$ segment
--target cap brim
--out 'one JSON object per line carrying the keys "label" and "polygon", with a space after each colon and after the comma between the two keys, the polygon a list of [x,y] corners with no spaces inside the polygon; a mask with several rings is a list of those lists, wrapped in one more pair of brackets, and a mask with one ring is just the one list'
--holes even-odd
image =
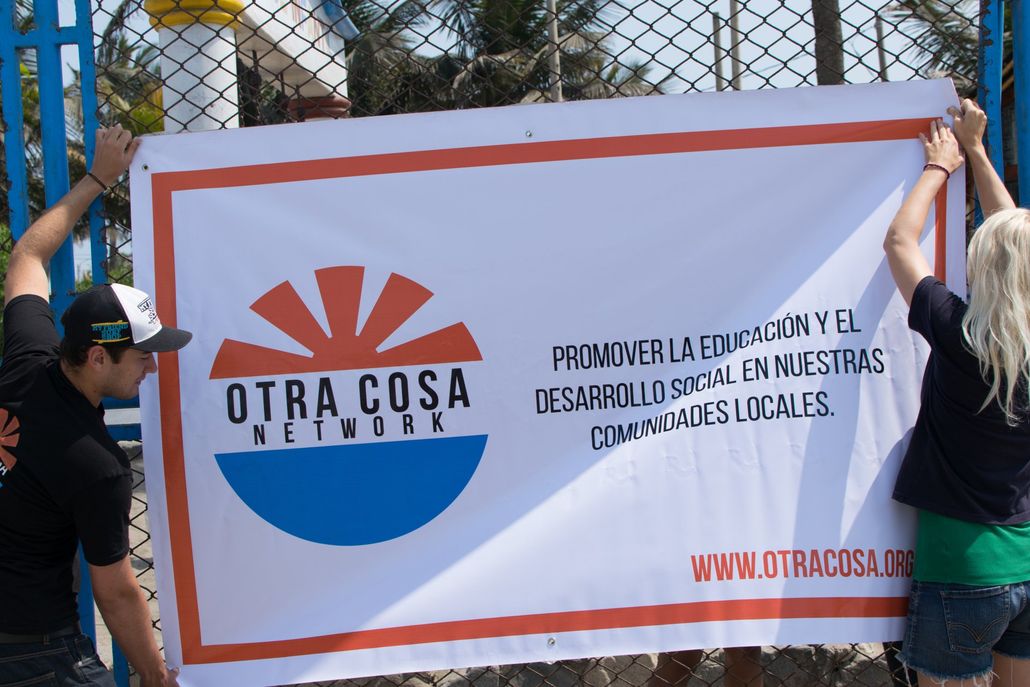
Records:
{"label": "cap brim", "polygon": [[187,331],[166,326],[163,326],[155,335],[137,344],[132,345],[131,348],[147,352],[154,352],[154,353],[175,351],[180,349],[190,342],[192,338],[192,333]]}

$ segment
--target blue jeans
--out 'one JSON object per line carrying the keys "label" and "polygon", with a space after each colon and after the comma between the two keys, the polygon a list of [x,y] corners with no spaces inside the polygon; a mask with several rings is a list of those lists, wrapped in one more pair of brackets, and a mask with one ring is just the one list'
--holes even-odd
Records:
{"label": "blue jeans", "polygon": [[87,635],[80,635],[50,640],[46,643],[22,644],[0,644],[0,687],[115,687],[113,676],[106,668],[97,655],[92,641]]}
{"label": "blue jeans", "polygon": [[900,659],[906,665],[929,677],[939,679],[970,679],[988,676],[993,668],[993,651],[1017,659],[1030,659],[1030,582],[991,586],[974,586],[957,584],[913,581],[909,602],[908,623]]}

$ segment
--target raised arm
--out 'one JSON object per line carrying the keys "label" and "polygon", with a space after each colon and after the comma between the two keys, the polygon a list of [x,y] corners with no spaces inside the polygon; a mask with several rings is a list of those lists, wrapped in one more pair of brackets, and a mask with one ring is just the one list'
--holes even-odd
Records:
{"label": "raised arm", "polygon": [[950,107],[947,112],[952,115],[954,120],[954,134],[964,151],[973,175],[977,192],[984,215],[988,216],[998,210],[1015,208],[1015,204],[1003,182],[991,163],[982,141],[987,121],[986,115],[973,100],[965,99],[958,108]]}
{"label": "raised arm", "polygon": [[131,133],[116,125],[112,128],[98,130],[96,137],[96,155],[89,175],[84,177],[52,207],[36,220],[16,243],[10,255],[5,283],[5,303],[20,295],[35,294],[45,299],[49,298],[49,282],[46,270],[48,263],[92,202],[105,188],[116,182],[128,167],[139,143],[139,139],[133,140]]}
{"label": "raised arm", "polygon": [[924,227],[932,204],[938,192],[953,171],[959,168],[963,162],[957,141],[949,128],[939,119],[931,123],[930,136],[920,134],[920,139],[923,143],[926,162],[923,172],[903,203],[890,226],[884,241],[884,247],[892,275],[906,303],[910,305],[915,288],[922,279],[933,273],[919,246],[919,237]]}

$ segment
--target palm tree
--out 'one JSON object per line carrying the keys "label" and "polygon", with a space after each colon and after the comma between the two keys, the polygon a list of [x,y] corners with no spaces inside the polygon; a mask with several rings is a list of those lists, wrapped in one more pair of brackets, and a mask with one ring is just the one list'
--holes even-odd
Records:
{"label": "palm tree", "polygon": [[[535,0],[434,0],[430,7],[439,14],[442,23],[456,39],[450,58],[462,66],[451,82],[455,107],[488,106],[540,100],[549,90],[552,73],[546,57],[556,48],[548,37],[548,25],[552,20],[545,3]],[[610,57],[606,34],[599,32],[603,27],[613,25],[618,16],[606,0],[564,0],[557,3],[558,47],[562,69],[561,77],[565,98],[571,99],[656,92],[656,88],[643,82],[644,68],[636,64],[627,70]],[[611,78],[626,77],[623,84],[607,80]]]}
{"label": "palm tree", "polygon": [[[127,27],[127,22],[141,7],[140,0],[123,0],[114,9],[100,39],[95,55],[97,80],[96,86],[99,108],[98,117],[103,125],[119,124],[136,134],[155,133],[163,130],[161,94],[160,53],[156,45],[143,42]],[[74,86],[77,95],[82,82],[76,72]]]}
{"label": "palm tree", "polygon": [[[600,39],[584,42],[576,36],[566,38],[562,55],[562,68],[565,82],[563,92],[567,100],[597,99],[651,95],[667,92],[668,86],[677,78],[671,73],[657,83],[648,78],[654,64],[637,61],[628,63],[612,62],[604,48],[604,42]],[[535,90],[523,98],[523,102],[545,102],[550,100],[549,93]]]}
{"label": "palm tree", "polygon": [[[910,28],[914,34],[912,51],[922,59],[917,68],[921,76],[949,76],[955,80],[957,89],[965,94],[975,92],[979,41],[979,30],[975,20],[979,5],[975,0],[963,0],[957,3],[940,0],[901,0],[889,8],[888,15],[895,23]],[[1006,44],[1010,42],[1010,36],[1006,36]]]}
{"label": "palm tree", "polygon": [[812,0],[813,26],[815,34],[815,51],[817,84],[822,85],[840,84],[844,82],[843,41],[841,26],[839,0]]}
{"label": "palm tree", "polygon": [[97,94],[100,107],[99,118],[107,125],[119,123],[136,135],[163,131],[162,85],[158,47],[149,44],[133,45],[124,34],[117,34],[110,43],[105,43],[97,52]]}
{"label": "palm tree", "polygon": [[432,18],[425,0],[406,0],[391,7],[385,7],[373,0],[342,0],[343,7],[359,34],[347,44],[348,94],[352,102],[351,115],[360,116],[445,109],[445,99],[439,97],[448,87],[446,60],[427,57],[418,53],[420,32],[427,31]]}
{"label": "palm tree", "polygon": [[[347,44],[348,92],[353,104],[351,112],[356,116],[451,109],[546,101],[551,73],[546,59],[554,47],[547,35],[549,16],[541,0],[407,0],[387,9],[373,0],[343,0],[342,5],[358,30],[358,37]],[[568,0],[558,3],[559,39],[565,99],[576,99],[659,93],[662,85],[648,82],[649,64],[622,65],[612,58],[605,35],[596,30],[615,18],[606,0]],[[441,54],[424,54],[428,46],[447,39],[452,44]]]}

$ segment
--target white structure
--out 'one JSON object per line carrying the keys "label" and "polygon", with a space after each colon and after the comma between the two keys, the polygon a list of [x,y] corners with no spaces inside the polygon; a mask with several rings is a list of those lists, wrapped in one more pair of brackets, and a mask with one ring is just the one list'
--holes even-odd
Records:
{"label": "white structure", "polygon": [[[263,78],[282,77],[285,82],[297,89],[297,95],[307,98],[322,98],[335,95],[346,96],[346,83],[347,73],[344,61],[344,37],[353,38],[356,33],[343,11],[330,0],[262,0],[246,4],[240,16],[241,27],[238,32],[239,52],[244,62],[253,63],[255,53]],[[335,10],[338,14],[335,18],[329,14]]]}
{"label": "white structure", "polygon": [[292,99],[291,110],[318,108],[333,114],[343,114],[349,105],[345,98],[347,76],[343,53],[345,36],[353,38],[358,33],[343,10],[331,0],[263,0],[247,3],[242,0],[146,0],[144,6],[159,34],[164,82],[165,132],[234,128],[239,126],[237,57],[258,67],[264,79],[282,81]]}

